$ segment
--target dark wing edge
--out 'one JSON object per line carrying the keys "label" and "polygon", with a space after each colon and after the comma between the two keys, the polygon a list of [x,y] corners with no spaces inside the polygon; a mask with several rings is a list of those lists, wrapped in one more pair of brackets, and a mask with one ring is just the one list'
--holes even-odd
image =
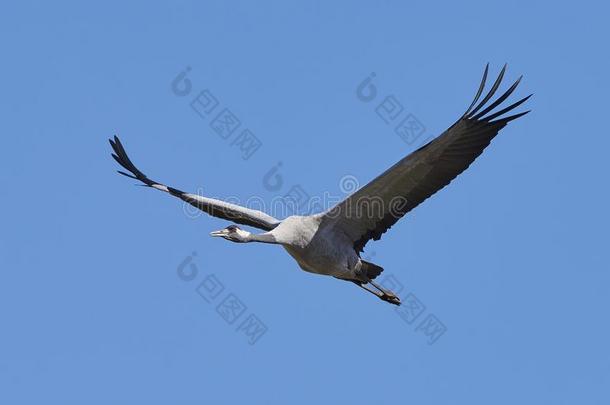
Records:
{"label": "dark wing edge", "polygon": [[[108,139],[114,153],[111,154],[115,161],[129,173],[119,170],[116,171],[122,175],[139,181],[143,183],[142,185],[166,192],[175,197],[177,197],[191,205],[212,216],[235,222],[244,225],[251,226],[268,231],[274,229],[279,223],[279,221],[261,212],[234,205],[218,200],[197,196],[157,182],[150,179],[139,170],[132,162],[128,156],[119,138],[115,135],[113,139]],[[255,217],[259,214],[260,218]]]}
{"label": "dark wing edge", "polygon": [[472,107],[476,104],[485,86],[489,66],[489,62],[486,66],[482,80],[478,91],[471,105],[464,115],[459,120],[467,119],[487,123],[493,123],[502,122],[505,124],[530,112],[531,110],[516,114],[493,121],[495,119],[519,106],[529,99],[534,94],[531,94],[523,98],[503,109],[485,117],[485,115],[497,107],[511,95],[520,83],[524,75],[522,75],[497,99],[480,112],[476,114],[493,96],[499,87],[506,71],[507,64],[504,65],[499,75],[489,92],[479,104],[471,111]]}
{"label": "dark wing edge", "polygon": [[448,184],[469,167],[472,162],[480,155],[502,128],[512,121],[527,114],[530,110],[503,117],[502,116],[518,107],[530,98],[531,94],[496,112],[492,111],[505,101],[514,91],[521,81],[522,76],[517,79],[503,94],[490,104],[486,105],[499,88],[507,67],[506,63],[489,91],[481,101],[477,103],[484,90],[489,68],[487,63],[480,85],[473,101],[465,113],[447,130],[441,135],[415,151],[411,155],[427,153],[426,149],[430,148],[434,145],[438,145],[438,150],[434,157],[436,159],[432,168],[423,181],[415,187],[405,197],[405,203],[382,218],[377,223],[374,229],[367,230],[359,239],[354,242],[354,249],[358,252],[363,251],[364,247],[369,240],[379,240],[386,231],[407,213]]}

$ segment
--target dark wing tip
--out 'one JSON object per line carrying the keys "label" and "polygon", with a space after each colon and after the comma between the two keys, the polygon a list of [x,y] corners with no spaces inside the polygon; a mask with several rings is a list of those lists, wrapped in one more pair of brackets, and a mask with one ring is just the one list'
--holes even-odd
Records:
{"label": "dark wing tip", "polygon": [[132,175],[127,173],[120,170],[117,170],[118,173],[127,177],[138,180],[138,178]]}
{"label": "dark wing tip", "polygon": [[[114,159],[121,167],[125,169],[133,175],[133,178],[137,179],[148,185],[153,184],[143,173],[139,171],[131,161],[128,156],[125,150],[118,137],[115,134],[114,139],[108,139],[111,145],[114,152],[111,154]],[[124,172],[120,172],[121,174],[125,174]]]}
{"label": "dark wing tip", "polygon": [[493,84],[491,88],[487,94],[483,99],[467,116],[470,118],[480,110],[493,96],[497,90],[501,83],[506,71],[507,64],[505,63],[497,78]]}
{"label": "dark wing tip", "polygon": [[477,120],[481,119],[484,115],[488,113],[498,106],[512,94],[519,84],[523,77],[524,76],[520,76],[510,87],[506,92],[499,97],[492,103],[474,116],[469,116],[470,119]]}
{"label": "dark wing tip", "polygon": [[123,163],[119,157],[114,153],[111,153],[111,155],[115,161],[121,165],[123,167],[124,167]]}
{"label": "dark wing tip", "polygon": [[503,118],[499,119],[495,121],[492,121],[492,123],[502,123],[504,124],[523,116],[532,111],[530,110],[529,110],[516,114]]}
{"label": "dark wing tip", "polygon": [[525,113],[516,114],[505,118],[498,118],[514,109],[529,99],[534,94],[531,94],[524,98],[498,111],[494,113],[494,109],[502,104],[516,89],[523,79],[523,75],[520,75],[514,83],[502,94],[492,102],[490,101],[499,88],[508,67],[508,62],[504,64],[492,86],[485,96],[479,101],[485,86],[485,84],[489,69],[489,63],[487,63],[483,74],[483,78],[473,101],[466,112],[461,119],[464,119],[477,122],[498,123],[506,123],[519,117],[525,115]]}
{"label": "dark wing tip", "polygon": [[514,109],[522,104],[528,100],[533,94],[533,93],[523,98],[503,109],[499,111],[498,111],[491,115],[484,118],[483,117],[483,121],[488,122],[494,122],[501,121],[501,119],[496,121],[491,121],[510,111]]}
{"label": "dark wing tip", "polygon": [[466,116],[474,106],[480,97],[484,89],[489,69],[489,62],[488,62],[485,67],[482,79],[478,90],[471,104],[467,110],[464,114],[464,116]]}

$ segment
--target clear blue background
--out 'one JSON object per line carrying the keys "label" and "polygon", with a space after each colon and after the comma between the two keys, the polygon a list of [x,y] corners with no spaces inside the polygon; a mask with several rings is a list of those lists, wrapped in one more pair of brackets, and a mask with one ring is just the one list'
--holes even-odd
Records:
{"label": "clear blue background", "polygon": [[[507,2],[262,2],[180,1],[167,4],[108,2],[101,4],[26,2],[4,4],[0,13],[2,158],[0,164],[2,195],[0,246],[0,403],[131,404],[312,404],[442,404],[610,404],[608,229],[608,8],[600,2],[556,3],[529,1]],[[106,138],[119,133],[136,163],[153,179],[216,196],[259,197],[269,201],[299,183],[310,195],[339,191],[338,179],[350,173],[364,184],[417,146],[405,144],[374,112],[374,107],[355,98],[356,86],[374,71],[380,97],[393,93],[434,135],[444,131],[469,105],[487,61],[494,75],[508,61],[507,80],[526,75],[515,97],[536,93],[528,104],[534,112],[508,126],[467,173],[406,217],[378,242],[367,245],[367,254],[394,274],[449,330],[433,345],[387,305],[349,284],[302,272],[279,246],[236,245],[207,235],[227,222],[204,216],[189,219],[180,202],[117,175]],[[171,92],[171,81],[188,65],[194,93],[208,87],[264,144],[250,160],[243,161],[238,150],[216,135],[189,107],[190,96],[181,98]],[[199,281],[212,272],[268,326],[268,332],[253,346],[194,291]],[[199,279],[188,283],[177,278],[176,267],[195,250]],[[263,187],[263,176],[280,160],[284,186],[274,193]]]}

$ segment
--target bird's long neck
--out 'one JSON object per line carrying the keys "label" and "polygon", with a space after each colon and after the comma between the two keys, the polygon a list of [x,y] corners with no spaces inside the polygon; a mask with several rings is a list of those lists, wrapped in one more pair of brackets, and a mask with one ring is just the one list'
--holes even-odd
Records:
{"label": "bird's long neck", "polygon": [[269,232],[265,232],[267,233],[255,234],[250,233],[247,238],[247,242],[257,242],[264,243],[277,244],[279,243],[274,236],[274,235]]}

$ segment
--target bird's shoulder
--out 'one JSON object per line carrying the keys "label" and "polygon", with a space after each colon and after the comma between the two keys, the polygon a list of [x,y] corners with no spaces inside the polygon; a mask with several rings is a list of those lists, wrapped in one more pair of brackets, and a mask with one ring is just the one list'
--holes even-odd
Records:
{"label": "bird's shoulder", "polygon": [[285,244],[301,246],[305,246],[312,240],[318,229],[320,224],[320,218],[313,216],[302,216],[294,215],[288,217],[281,221],[277,227],[271,231],[278,241]]}

